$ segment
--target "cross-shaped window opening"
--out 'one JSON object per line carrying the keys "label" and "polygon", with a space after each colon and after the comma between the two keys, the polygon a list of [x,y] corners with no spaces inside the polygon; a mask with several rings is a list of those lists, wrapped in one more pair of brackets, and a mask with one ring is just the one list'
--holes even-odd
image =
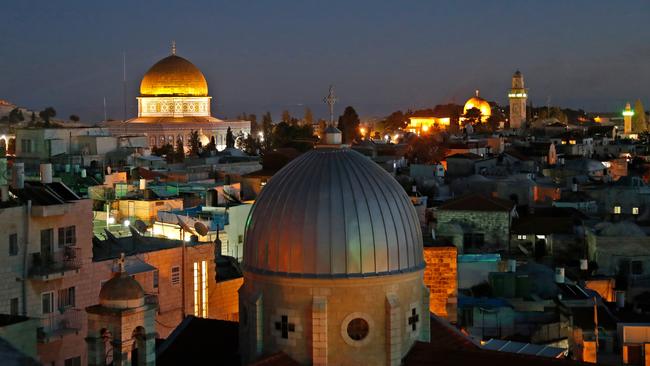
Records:
{"label": "cross-shaped window opening", "polygon": [[411,316],[408,319],[408,323],[411,327],[413,332],[417,330],[417,324],[419,320],[419,316],[417,313],[415,308],[412,308]]}
{"label": "cross-shaped window opening", "polygon": [[284,339],[288,339],[289,332],[295,332],[295,324],[291,323],[288,322],[288,316],[284,315],[281,316],[281,321],[279,322],[275,322],[275,329],[281,332],[281,337]]}

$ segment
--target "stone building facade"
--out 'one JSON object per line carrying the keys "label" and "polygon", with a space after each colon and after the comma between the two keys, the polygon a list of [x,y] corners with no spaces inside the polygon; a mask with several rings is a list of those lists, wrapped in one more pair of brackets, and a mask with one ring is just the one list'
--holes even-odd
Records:
{"label": "stone building facade", "polygon": [[457,249],[455,246],[439,247],[432,247],[424,246],[424,258],[426,265],[424,272],[424,282],[429,290],[429,311],[440,317],[448,319],[451,322],[455,322],[457,317],[458,278],[457,273],[458,269],[457,262]]}
{"label": "stone building facade", "polygon": [[510,230],[513,219],[516,215],[515,204],[511,201],[478,194],[471,194],[449,201],[438,207],[436,211],[437,227],[437,235],[451,240],[461,253],[477,253],[507,251],[510,244]]}

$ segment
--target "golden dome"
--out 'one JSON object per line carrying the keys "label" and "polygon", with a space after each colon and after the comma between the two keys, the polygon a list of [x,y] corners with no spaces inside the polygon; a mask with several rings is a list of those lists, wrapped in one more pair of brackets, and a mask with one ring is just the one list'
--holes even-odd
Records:
{"label": "golden dome", "polygon": [[208,95],[208,89],[206,79],[200,70],[189,61],[174,54],[172,54],[158,62],[149,69],[142,79],[140,87],[140,94],[143,96],[198,96],[203,97]]}
{"label": "golden dome", "polygon": [[465,104],[463,110],[463,114],[466,114],[467,111],[473,108],[479,109],[481,113],[481,120],[484,121],[491,116],[491,108],[488,102],[484,99],[478,96],[480,91],[476,90],[476,95],[468,100]]}

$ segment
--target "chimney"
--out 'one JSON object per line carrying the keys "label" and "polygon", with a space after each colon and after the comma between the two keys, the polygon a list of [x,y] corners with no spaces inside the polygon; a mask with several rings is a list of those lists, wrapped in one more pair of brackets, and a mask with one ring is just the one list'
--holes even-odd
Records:
{"label": "chimney", "polygon": [[24,189],[25,173],[24,163],[14,163],[12,173],[13,182],[12,183],[12,187],[16,189]]}
{"label": "chimney", "polygon": [[561,284],[565,282],[565,271],[564,267],[556,267],[555,270],[555,281],[557,284]]}
{"label": "chimney", "polygon": [[42,163],[44,164],[40,164],[40,173],[41,183],[45,184],[49,184],[52,183],[52,164],[48,163]]}

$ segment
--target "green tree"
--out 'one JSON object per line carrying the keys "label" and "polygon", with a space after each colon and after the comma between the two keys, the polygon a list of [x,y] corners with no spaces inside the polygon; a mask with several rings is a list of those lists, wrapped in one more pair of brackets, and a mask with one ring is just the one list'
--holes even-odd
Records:
{"label": "green tree", "polygon": [[80,120],[80,117],[77,115],[73,114],[69,116],[70,121],[77,122],[81,121]]}
{"label": "green tree", "polygon": [[404,157],[408,160],[410,164],[436,164],[445,159],[446,149],[440,144],[435,135],[428,135],[424,136],[415,136],[408,141],[407,151]]}
{"label": "green tree", "polygon": [[228,127],[226,134],[226,148],[234,148],[235,146],[235,140],[234,136],[230,127]]}
{"label": "green tree", "polygon": [[327,127],[327,123],[326,120],[322,119],[319,119],[318,124],[318,135],[322,138],[324,138],[325,131]]}
{"label": "green tree", "polygon": [[313,114],[310,108],[306,106],[303,119],[303,124],[305,125],[309,125],[309,126],[313,125]]}
{"label": "green tree", "polygon": [[479,109],[475,107],[474,108],[468,109],[465,113],[463,117],[466,119],[466,123],[477,124],[475,123],[480,123],[482,115],[480,109]]}
{"label": "green tree", "polygon": [[257,121],[257,117],[256,114],[249,114],[247,120],[250,121],[251,125],[251,134],[253,135],[257,135],[259,128]]}
{"label": "green tree", "polygon": [[25,120],[22,112],[19,108],[15,108],[10,111],[8,118],[10,123],[17,123]]}
{"label": "green tree", "polygon": [[158,146],[152,148],[152,154],[160,157],[164,157],[167,163],[173,163],[174,161],[175,156],[174,151],[174,147],[169,143],[166,144],[159,147],[156,147]]}
{"label": "green tree", "polygon": [[401,111],[397,111],[392,113],[388,116],[382,121],[383,128],[383,132],[394,132],[400,129],[405,128],[408,123],[408,117]]}
{"label": "green tree", "polygon": [[32,123],[36,122],[36,116],[35,112],[33,112],[31,113],[30,122]]}
{"label": "green tree", "polygon": [[267,151],[271,150],[271,146],[273,131],[273,124],[272,117],[270,112],[266,112],[263,116],[262,120],[262,124],[263,140],[261,146],[263,151]]}
{"label": "green tree", "polygon": [[39,112],[39,116],[44,122],[46,126],[49,126],[51,122],[51,119],[56,116],[56,112],[54,108],[52,107],[48,107],[43,110]]}
{"label": "green tree", "polygon": [[281,122],[284,122],[289,123],[291,120],[291,116],[289,111],[287,110],[283,110],[281,114]]}
{"label": "green tree", "polygon": [[216,137],[212,136],[211,135],[209,143],[204,147],[204,150],[210,152],[215,151],[217,150],[215,138]]}
{"label": "green tree", "polygon": [[359,138],[359,130],[360,120],[357,113],[353,107],[349,106],[345,108],[343,115],[340,116],[338,122],[338,128],[342,133],[342,138],[344,143],[350,143]]}
{"label": "green tree", "polygon": [[195,130],[190,133],[190,138],[188,142],[190,155],[194,156],[198,156],[200,153],[201,148],[201,144],[199,136],[199,131]]}
{"label": "green tree", "polygon": [[176,142],[176,148],[174,154],[174,160],[179,163],[183,162],[185,158],[185,150],[184,145],[182,139],[178,138]]}
{"label": "green tree", "polygon": [[643,132],[648,130],[645,111],[644,107],[640,99],[637,99],[634,105],[634,114],[632,118],[632,127],[634,132]]}

